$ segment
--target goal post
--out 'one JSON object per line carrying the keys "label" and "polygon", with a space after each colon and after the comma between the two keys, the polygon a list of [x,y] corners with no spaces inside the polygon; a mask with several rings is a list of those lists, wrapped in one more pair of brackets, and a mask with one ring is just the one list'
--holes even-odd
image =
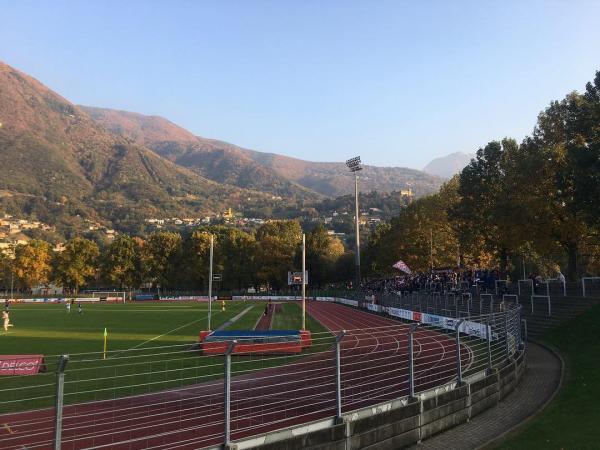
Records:
{"label": "goal post", "polygon": [[125,291],[94,291],[91,293],[93,298],[97,298],[101,301],[109,301],[120,302],[125,303],[127,294]]}

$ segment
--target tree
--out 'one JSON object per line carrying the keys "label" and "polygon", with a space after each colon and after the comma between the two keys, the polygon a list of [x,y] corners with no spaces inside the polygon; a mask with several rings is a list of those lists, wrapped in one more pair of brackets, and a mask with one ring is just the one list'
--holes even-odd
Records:
{"label": "tree", "polygon": [[287,272],[298,268],[294,266],[295,256],[298,251],[301,240],[302,231],[298,221],[277,221],[264,224],[257,230],[256,237],[259,247],[257,255],[258,275],[260,280],[269,284],[275,289],[280,289],[285,286],[287,278]]}
{"label": "tree", "polygon": [[[203,228],[194,232],[182,243],[182,251],[181,266],[179,272],[179,278],[181,286],[190,289],[206,289],[208,285],[209,273],[209,262],[210,240],[211,231],[210,228]],[[219,247],[218,240],[215,238],[214,247],[215,250],[213,260],[215,273],[222,269],[222,264],[219,256],[216,251]]]}
{"label": "tree", "polygon": [[112,285],[116,285],[122,289],[124,288],[131,289],[140,285],[142,277],[140,261],[141,255],[141,249],[139,242],[128,236],[120,233],[107,248],[102,256],[102,277]]}
{"label": "tree", "polygon": [[223,285],[232,289],[240,289],[255,285],[256,281],[256,273],[257,269],[256,262],[257,245],[254,236],[234,228],[225,228],[219,232],[218,236],[219,248],[219,254],[223,256]]}
{"label": "tree", "polygon": [[327,234],[327,231],[321,223],[308,233],[306,237],[306,261],[307,269],[310,273],[309,280],[311,285],[316,285],[320,288],[324,282],[332,278],[332,273],[338,260],[344,253],[344,247],[342,242],[338,238],[333,238]]}
{"label": "tree", "polygon": [[51,247],[47,242],[39,240],[32,240],[26,245],[18,245],[15,250],[14,273],[20,287],[24,289],[30,289],[35,286],[48,284],[51,271]]}
{"label": "tree", "polygon": [[176,287],[177,283],[179,263],[181,258],[182,242],[181,236],[177,233],[169,232],[157,232],[150,235],[142,249],[142,260],[143,266],[149,280],[155,285],[163,287]]}
{"label": "tree", "polygon": [[514,225],[518,215],[518,205],[513,200],[513,196],[519,187],[511,183],[509,175],[515,168],[514,159],[519,147],[513,139],[506,138],[501,142],[495,141],[488,143],[485,148],[477,150],[476,158],[464,168],[459,177],[458,194],[460,201],[450,208],[451,219],[456,222],[462,251],[477,252],[477,247],[483,245],[486,251],[498,254],[501,275],[505,276],[507,272],[508,256],[511,251],[516,249],[523,243],[524,237]]}
{"label": "tree", "polygon": [[97,244],[93,241],[84,238],[76,237],[67,243],[64,250],[55,256],[54,280],[60,285],[67,287],[77,294],[80,287],[89,281],[97,274],[98,266],[99,249]]}

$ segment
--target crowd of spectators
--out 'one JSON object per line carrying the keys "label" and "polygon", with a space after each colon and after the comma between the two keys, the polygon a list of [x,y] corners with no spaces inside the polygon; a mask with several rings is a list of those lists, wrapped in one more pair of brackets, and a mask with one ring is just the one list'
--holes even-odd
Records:
{"label": "crowd of spectators", "polygon": [[499,271],[485,269],[479,270],[457,269],[441,269],[428,272],[418,272],[410,274],[406,274],[385,278],[372,278],[363,280],[361,287],[366,291],[376,293],[405,292],[419,291],[424,289],[428,289],[434,291],[468,291],[473,287],[477,287],[483,291],[490,291],[495,290],[496,284],[496,280],[500,279]]}

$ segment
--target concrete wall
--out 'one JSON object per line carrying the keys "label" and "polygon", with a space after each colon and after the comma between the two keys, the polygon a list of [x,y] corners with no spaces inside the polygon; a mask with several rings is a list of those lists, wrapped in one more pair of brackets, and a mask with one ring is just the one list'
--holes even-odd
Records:
{"label": "concrete wall", "polygon": [[418,398],[412,400],[404,399],[386,403],[347,414],[340,423],[320,424],[315,423],[313,432],[309,424],[303,429],[288,429],[263,436],[250,442],[234,444],[230,448],[253,448],[263,450],[321,450],[396,449],[408,446],[466,421],[496,404],[516,387],[525,369],[525,352],[519,352],[516,358],[501,368],[495,369],[490,373],[471,377],[460,386],[450,385],[443,389],[438,389],[421,394]]}

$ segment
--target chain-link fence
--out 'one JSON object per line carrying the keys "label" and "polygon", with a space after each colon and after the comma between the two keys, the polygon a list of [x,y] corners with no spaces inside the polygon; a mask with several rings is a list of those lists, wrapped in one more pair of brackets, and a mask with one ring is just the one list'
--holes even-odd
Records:
{"label": "chain-link fence", "polygon": [[0,448],[64,448],[148,448],[159,449],[196,448],[229,443],[251,436],[320,419],[338,417],[356,410],[394,399],[418,396],[433,388],[459,385],[467,379],[499,368],[512,359],[522,346],[520,305],[484,297],[475,300],[469,292],[453,295],[407,293],[402,296],[391,294],[372,297],[362,294],[356,299],[345,297],[307,302],[308,313],[331,331],[311,335],[311,346],[301,354],[262,354],[259,348],[255,353],[240,355],[234,350],[245,341],[237,338],[223,355],[207,355],[195,344],[138,348],[126,351],[98,353],[46,356],[43,362],[45,372],[32,376],[7,376],[0,379],[0,425]]}

